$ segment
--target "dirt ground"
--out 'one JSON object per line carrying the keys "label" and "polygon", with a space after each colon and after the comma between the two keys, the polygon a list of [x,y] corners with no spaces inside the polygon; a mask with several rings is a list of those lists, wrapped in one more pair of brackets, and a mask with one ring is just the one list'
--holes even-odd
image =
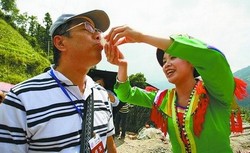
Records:
{"label": "dirt ground", "polygon": [[[144,140],[140,140],[136,139],[136,134],[135,136],[128,134],[127,134],[124,140],[121,140],[116,137],[115,138],[116,145],[117,147],[118,153],[171,153],[171,145],[169,141],[163,141],[159,138],[148,139]],[[244,133],[240,134],[232,134],[230,137],[231,141],[231,145],[233,149],[234,153],[250,153],[250,124],[248,128],[244,130]]]}
{"label": "dirt ground", "polygon": [[171,145],[168,143],[163,143],[160,139],[156,139],[138,140],[132,140],[128,138],[128,136],[126,136],[126,138],[123,140],[118,140],[116,137],[115,139],[117,147],[118,153],[171,153]]}

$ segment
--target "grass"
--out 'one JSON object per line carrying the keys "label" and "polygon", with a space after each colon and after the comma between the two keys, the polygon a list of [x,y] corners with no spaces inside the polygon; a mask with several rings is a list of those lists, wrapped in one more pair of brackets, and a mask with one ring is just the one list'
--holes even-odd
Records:
{"label": "grass", "polygon": [[7,82],[14,84],[18,83],[36,75],[42,72],[44,68],[49,66],[50,64],[49,60],[38,53],[38,51],[34,50],[27,40],[26,40],[14,29],[7,23],[4,20],[0,19],[0,71],[1,69],[0,77],[0,81]]}

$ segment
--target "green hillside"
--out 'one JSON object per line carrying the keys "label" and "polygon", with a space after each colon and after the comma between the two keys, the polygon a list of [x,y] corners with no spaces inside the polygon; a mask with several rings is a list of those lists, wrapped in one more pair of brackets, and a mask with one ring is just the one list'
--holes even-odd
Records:
{"label": "green hillside", "polygon": [[234,73],[234,76],[239,78],[243,80],[248,84],[247,89],[249,96],[245,99],[239,102],[239,103],[241,106],[250,108],[250,66],[247,67],[242,69]]}
{"label": "green hillside", "polygon": [[0,71],[1,69],[0,76],[0,81],[7,82],[14,84],[18,83],[29,78],[34,76],[42,72],[44,68],[50,65],[50,64],[49,60],[48,60],[35,51],[23,37],[14,29],[7,23],[4,20],[0,19]]}

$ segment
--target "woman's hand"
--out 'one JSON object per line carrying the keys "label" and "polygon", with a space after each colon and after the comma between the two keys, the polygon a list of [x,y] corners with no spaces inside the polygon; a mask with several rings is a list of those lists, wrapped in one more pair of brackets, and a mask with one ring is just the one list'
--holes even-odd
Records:
{"label": "woman's hand", "polygon": [[113,45],[109,43],[105,45],[104,48],[105,54],[108,62],[115,65],[120,66],[127,65],[127,61],[124,58],[124,56],[118,48],[118,47]]}
{"label": "woman's hand", "polygon": [[164,38],[158,37],[150,35],[145,34],[137,31],[125,25],[121,26],[120,26],[112,28],[111,30],[105,38],[107,41],[109,43],[115,46],[118,46],[122,44],[129,43],[145,43],[160,49],[162,50],[166,50],[172,43],[172,39],[168,38],[170,37]]}
{"label": "woman's hand", "polygon": [[113,45],[116,46],[126,43],[131,43],[140,42],[141,36],[142,34],[125,25],[124,26],[120,26],[112,28],[111,30],[107,36],[105,36],[106,41]]}

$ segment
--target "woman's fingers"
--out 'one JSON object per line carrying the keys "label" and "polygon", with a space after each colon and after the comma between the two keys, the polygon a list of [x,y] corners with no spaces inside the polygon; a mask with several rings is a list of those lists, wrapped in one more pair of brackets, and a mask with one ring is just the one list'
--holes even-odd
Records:
{"label": "woman's fingers", "polygon": [[111,29],[109,33],[106,37],[107,41],[113,44],[114,44],[114,38],[118,36],[116,35],[124,31],[124,26],[117,26],[119,27],[115,27]]}
{"label": "woman's fingers", "polygon": [[115,42],[114,46],[117,46],[127,43],[127,39],[125,38],[121,38],[121,39],[116,42]]}
{"label": "woman's fingers", "polygon": [[115,49],[114,51],[113,45],[109,44],[106,44],[108,45],[104,45],[106,46],[104,47],[107,60],[109,62],[113,64],[117,64],[115,63],[114,63],[116,56]]}
{"label": "woman's fingers", "polygon": [[109,43],[110,43],[117,46],[122,44],[127,43],[135,42],[133,36],[134,34],[135,36],[136,31],[135,31],[129,27],[124,25],[125,26],[121,26],[113,28],[112,28],[108,35],[105,37]]}
{"label": "woman's fingers", "polygon": [[107,60],[109,59],[109,53],[110,55],[109,50],[109,45],[107,43],[104,47],[104,49]]}
{"label": "woman's fingers", "polygon": [[108,44],[109,45],[105,45],[104,50],[105,48],[105,54],[108,62],[112,64],[117,65],[119,66],[121,63],[121,62],[124,58],[123,54],[121,53],[117,46],[112,45]]}

